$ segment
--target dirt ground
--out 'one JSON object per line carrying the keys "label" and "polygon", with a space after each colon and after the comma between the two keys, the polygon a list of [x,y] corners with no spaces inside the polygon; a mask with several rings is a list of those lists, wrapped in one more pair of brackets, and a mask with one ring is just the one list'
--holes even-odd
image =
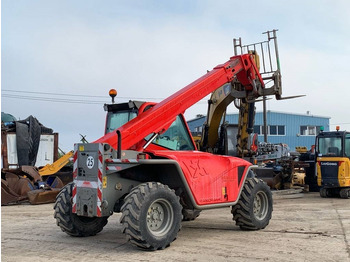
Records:
{"label": "dirt ground", "polygon": [[140,250],[126,241],[119,222],[120,214],[115,214],[109,218],[109,222],[102,232],[93,237],[81,238],[71,237],[62,232],[53,218],[53,204],[40,205],[36,206],[28,205],[7,206],[1,208],[1,261],[25,261],[137,261],[253,261],[350,261],[350,200],[333,198],[329,199],[320,198],[318,193],[297,194],[292,198],[278,196],[274,195],[274,208],[272,220],[264,230],[256,231],[242,231],[234,223],[229,208],[203,211],[195,221],[184,222],[176,240],[165,250],[152,252]]}

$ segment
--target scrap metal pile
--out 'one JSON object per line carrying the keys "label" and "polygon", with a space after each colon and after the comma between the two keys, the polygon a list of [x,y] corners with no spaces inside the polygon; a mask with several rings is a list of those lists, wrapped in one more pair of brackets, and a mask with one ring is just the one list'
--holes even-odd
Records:
{"label": "scrap metal pile", "polygon": [[44,182],[42,178],[39,174],[38,169],[32,166],[21,166],[20,168],[9,171],[2,169],[1,176],[1,205],[5,205],[16,204],[24,202],[28,202],[32,204],[41,204],[54,202],[55,198],[59,191],[63,186],[63,182],[57,177],[52,177]]}
{"label": "scrap metal pile", "polygon": [[2,158],[1,181],[1,205],[5,205],[16,204],[24,202],[28,202],[32,204],[38,204],[54,202],[55,198],[59,191],[64,185],[60,178],[56,176],[41,176],[38,169],[35,165],[37,161],[39,146],[42,134],[48,135],[54,137],[53,130],[44,126],[35,118],[31,116],[24,120],[18,121],[14,118],[9,120],[7,115],[2,112],[2,121],[1,125],[2,139]]}

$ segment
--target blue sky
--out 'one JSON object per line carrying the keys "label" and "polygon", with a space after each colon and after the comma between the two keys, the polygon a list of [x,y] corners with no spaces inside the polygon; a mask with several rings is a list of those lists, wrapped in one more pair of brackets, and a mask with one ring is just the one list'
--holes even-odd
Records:
{"label": "blue sky", "polygon": [[[102,105],[109,101],[108,90],[114,87],[118,92],[117,102],[124,102],[130,99],[160,101],[195,80],[218,64],[225,62],[233,54],[232,39],[241,37],[244,44],[266,40],[266,36],[260,33],[277,28],[284,96],[306,94],[304,98],[281,101],[268,100],[268,110],[301,113],[308,111],[312,114],[331,117],[331,130],[337,123],[344,129],[350,130],[349,105],[350,90],[347,86],[349,73],[348,64],[350,56],[350,2],[345,0],[301,1],[228,1],[223,0],[209,1],[92,1],[2,0],[1,13],[1,83],[2,97],[1,110],[21,119],[31,115],[60,134],[60,148],[70,151],[83,133],[90,142],[103,135],[105,116]],[[187,119],[206,112],[206,99],[185,112]],[[67,103],[66,99],[82,100],[86,103]],[[233,106],[228,112],[237,112]],[[257,105],[257,111],[261,110],[261,105]]]}

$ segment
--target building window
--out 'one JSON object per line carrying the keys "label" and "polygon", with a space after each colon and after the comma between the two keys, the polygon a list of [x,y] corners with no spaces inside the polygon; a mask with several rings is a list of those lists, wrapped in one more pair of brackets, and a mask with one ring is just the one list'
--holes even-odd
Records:
{"label": "building window", "polygon": [[269,134],[272,135],[277,135],[277,126],[269,126]]}
{"label": "building window", "polygon": [[285,126],[278,126],[278,135],[285,135]]}
{"label": "building window", "polygon": [[[270,135],[277,135],[284,136],[285,134],[285,126],[279,125],[271,125],[267,127],[267,134]],[[258,133],[256,134],[260,135],[264,134],[264,126],[262,125],[257,125],[255,126],[254,127],[254,133]]]}
{"label": "building window", "polygon": [[279,136],[285,135],[285,126],[279,125],[273,125],[269,126],[269,135],[281,135]]}
{"label": "building window", "polygon": [[316,136],[320,131],[320,126],[300,126],[300,135],[305,136]]}
{"label": "building window", "polygon": [[261,126],[259,125],[255,125],[254,127],[254,131],[253,132],[258,134],[259,136],[261,133]]}
{"label": "building window", "polygon": [[202,126],[198,126],[200,127],[195,127],[195,132],[202,132]]}

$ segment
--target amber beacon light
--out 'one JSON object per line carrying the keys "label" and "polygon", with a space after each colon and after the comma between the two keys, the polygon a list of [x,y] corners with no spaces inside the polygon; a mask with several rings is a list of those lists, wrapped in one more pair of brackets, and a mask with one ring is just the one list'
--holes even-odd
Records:
{"label": "amber beacon light", "polygon": [[117,95],[117,91],[114,89],[110,89],[109,94],[109,95],[112,99],[112,103],[114,103],[114,99]]}

